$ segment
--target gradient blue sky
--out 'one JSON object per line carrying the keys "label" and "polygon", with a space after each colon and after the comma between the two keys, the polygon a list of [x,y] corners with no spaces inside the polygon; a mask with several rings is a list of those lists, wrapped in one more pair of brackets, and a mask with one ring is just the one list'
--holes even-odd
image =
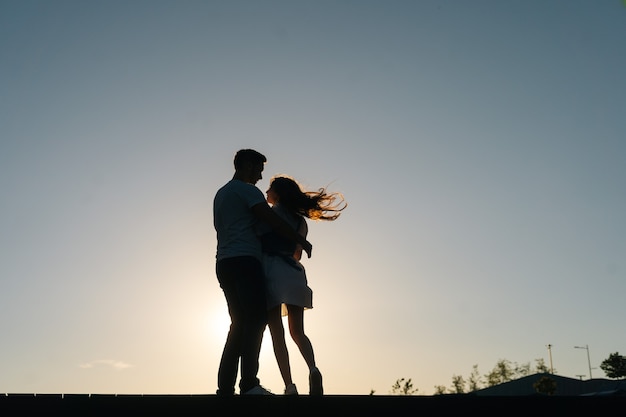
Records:
{"label": "gradient blue sky", "polygon": [[[626,284],[626,140],[626,8],[620,0],[220,1],[55,1],[3,0],[0,4],[0,324],[1,331],[0,392],[71,393],[215,393],[217,367],[227,327],[226,305],[214,274],[215,235],[210,204],[216,190],[233,175],[232,158],[237,149],[251,147],[268,155],[262,191],[273,174],[291,174],[309,189],[324,186],[344,194],[350,206],[336,223],[310,223],[313,258],[305,260],[316,306],[305,318],[328,394],[387,394],[397,378],[411,378],[421,394],[433,394],[435,385],[450,386],[452,375],[469,375],[475,363],[484,375],[502,358],[521,364],[543,358],[549,365],[548,343],[558,375],[589,375],[586,352],[573,346],[588,345],[594,377],[605,377],[598,365],[613,352],[626,353],[623,331]],[[261,383],[276,393],[283,389],[267,332],[261,355]],[[291,344],[295,382],[306,392],[306,365]]]}

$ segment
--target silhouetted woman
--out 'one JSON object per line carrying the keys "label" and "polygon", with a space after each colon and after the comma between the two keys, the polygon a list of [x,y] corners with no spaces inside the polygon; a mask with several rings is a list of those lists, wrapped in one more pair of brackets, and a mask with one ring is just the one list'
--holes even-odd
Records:
{"label": "silhouetted woman", "polygon": [[[312,345],[304,330],[303,315],[304,309],[312,308],[312,291],[308,285],[304,266],[300,263],[302,247],[287,240],[274,232],[261,233],[264,255],[263,262],[265,273],[268,308],[268,324],[271,334],[274,351],[285,386],[285,395],[298,395],[297,389],[292,379],[288,352],[285,339],[282,317],[287,314],[290,334],[300,351],[309,369],[310,395],[323,395],[322,376],[316,364]],[[267,201],[272,205],[272,209],[296,229],[303,237],[307,237],[308,227],[305,219],[332,221],[338,218],[341,212],[347,205],[340,193],[327,193],[323,187],[317,191],[303,191],[293,179],[285,176],[272,177],[267,194]]]}

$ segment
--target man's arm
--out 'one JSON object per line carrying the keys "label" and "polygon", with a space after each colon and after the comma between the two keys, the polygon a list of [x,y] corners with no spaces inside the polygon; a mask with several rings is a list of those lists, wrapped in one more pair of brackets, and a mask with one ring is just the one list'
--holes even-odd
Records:
{"label": "man's arm", "polygon": [[310,258],[312,254],[312,245],[283,219],[274,212],[266,202],[262,202],[253,206],[251,209],[254,215],[271,226],[276,232],[293,241],[296,243],[300,244],[307,255]]}

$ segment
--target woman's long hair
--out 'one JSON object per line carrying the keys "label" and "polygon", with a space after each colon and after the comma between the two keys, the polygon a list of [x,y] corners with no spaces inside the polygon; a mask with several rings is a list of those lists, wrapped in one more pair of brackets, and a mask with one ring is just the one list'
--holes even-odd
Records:
{"label": "woman's long hair", "polygon": [[337,219],[341,213],[347,206],[342,194],[338,193],[328,193],[325,188],[321,188],[316,191],[303,191],[294,179],[284,176],[274,176],[270,182],[270,188],[279,196],[279,204],[291,212],[299,214],[313,220],[324,220],[331,221]]}

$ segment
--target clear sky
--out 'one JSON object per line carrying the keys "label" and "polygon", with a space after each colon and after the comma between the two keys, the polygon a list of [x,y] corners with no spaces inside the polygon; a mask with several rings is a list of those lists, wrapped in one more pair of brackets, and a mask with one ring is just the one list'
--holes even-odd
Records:
{"label": "clear sky", "polygon": [[[626,353],[623,331],[626,287],[626,8],[621,0],[219,1],[62,1],[4,0],[0,2],[0,316],[0,391],[29,393],[212,394],[227,327],[226,305],[214,273],[215,239],[211,211],[214,192],[233,175],[232,159],[238,148],[255,148],[268,156],[264,179],[257,184],[264,192],[272,174],[291,174],[306,188],[326,187],[344,194],[349,206],[335,223],[309,223],[313,257],[305,260],[315,308],[304,315],[328,394],[387,394],[398,377],[412,378],[419,394],[432,395],[435,385],[451,386],[452,375],[468,376],[475,364],[484,375],[502,358],[520,364],[549,358],[546,345],[551,344],[555,372],[570,377],[589,374],[586,351],[573,347],[588,345],[594,377],[605,377],[598,365],[613,352]],[[262,384],[276,393],[283,389],[267,332],[262,347],[260,376]],[[304,360],[290,343],[294,379],[301,391],[308,391]]]}

